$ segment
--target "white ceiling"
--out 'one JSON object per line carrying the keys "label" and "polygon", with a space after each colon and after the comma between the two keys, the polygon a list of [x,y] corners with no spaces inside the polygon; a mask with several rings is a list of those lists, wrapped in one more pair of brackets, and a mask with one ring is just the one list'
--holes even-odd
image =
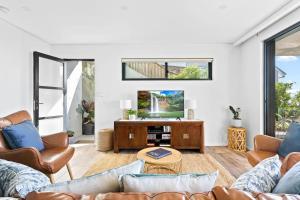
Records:
{"label": "white ceiling", "polygon": [[232,43],[248,31],[261,22],[285,4],[290,0],[0,0],[0,5],[7,7],[10,11],[6,13],[0,11],[0,17],[13,24],[52,44],[82,44],[105,43],[215,43]]}

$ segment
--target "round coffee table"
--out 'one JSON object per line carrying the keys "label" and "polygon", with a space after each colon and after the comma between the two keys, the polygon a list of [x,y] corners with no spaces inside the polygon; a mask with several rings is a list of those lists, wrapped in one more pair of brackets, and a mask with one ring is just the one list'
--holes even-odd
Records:
{"label": "round coffee table", "polygon": [[[182,169],[182,154],[178,151],[174,149],[170,148],[162,147],[149,147],[151,148],[146,148],[139,151],[137,155],[137,159],[144,160],[145,162],[145,170],[144,168],[145,173],[156,173],[161,174],[180,173]],[[159,148],[163,148],[172,152],[173,153],[165,157],[159,159],[155,159],[147,155],[146,153],[153,150],[157,149]]]}

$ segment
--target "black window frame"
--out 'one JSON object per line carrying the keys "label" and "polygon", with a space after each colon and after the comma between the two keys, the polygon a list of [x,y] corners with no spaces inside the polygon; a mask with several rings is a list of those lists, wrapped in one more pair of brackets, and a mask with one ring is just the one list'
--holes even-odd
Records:
{"label": "black window frame", "polygon": [[[213,72],[212,73],[213,58],[123,58],[121,59],[122,69],[122,81],[206,81],[213,80],[212,76]],[[212,61],[208,62],[208,78],[206,79],[169,79],[168,76],[169,73],[168,68],[168,62],[172,61],[172,59],[181,60],[210,60]],[[155,60],[166,60],[165,63],[165,78],[126,78],[126,63],[122,61],[125,60],[136,60],[134,59],[143,60],[153,60],[155,63]]]}
{"label": "black window frame", "polygon": [[276,53],[275,48],[276,40],[277,40],[296,29],[300,27],[300,21],[285,29],[265,40],[264,41],[264,134],[270,136],[275,137],[275,107],[276,109],[275,100],[275,59]]}

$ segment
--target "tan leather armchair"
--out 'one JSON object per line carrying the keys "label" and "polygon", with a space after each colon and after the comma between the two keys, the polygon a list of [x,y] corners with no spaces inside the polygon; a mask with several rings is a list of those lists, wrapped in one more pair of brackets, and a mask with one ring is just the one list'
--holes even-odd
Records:
{"label": "tan leather armchair", "polygon": [[[271,157],[277,154],[278,149],[282,141],[282,140],[277,138],[265,135],[256,135],[254,139],[254,150],[252,151],[248,151],[246,155],[249,162],[252,166],[254,166],[266,158]],[[284,159],[282,158],[281,158],[282,160]]]}
{"label": "tan leather armchair", "polygon": [[[72,157],[74,153],[74,148],[68,145],[68,137],[67,133],[63,132],[44,136],[42,138],[45,148],[43,151],[39,152],[36,148],[30,147],[28,148],[10,149],[5,140],[1,131],[0,132],[0,159],[3,159],[20,163],[31,167],[44,173],[49,177],[51,182],[54,183],[53,174],[59,171],[63,166],[67,166],[68,171],[72,180],[73,178],[72,172],[68,163]],[[31,117],[27,111],[19,111],[0,119],[0,129],[6,126],[13,124],[17,124],[22,122],[26,120],[32,120]]]}

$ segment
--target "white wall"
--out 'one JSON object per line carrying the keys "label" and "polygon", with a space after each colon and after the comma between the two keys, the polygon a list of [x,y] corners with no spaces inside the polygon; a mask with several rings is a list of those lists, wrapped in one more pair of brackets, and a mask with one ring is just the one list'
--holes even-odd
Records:
{"label": "white wall", "polygon": [[[191,99],[196,99],[198,102],[198,108],[196,112],[197,118],[201,119],[205,121],[205,129],[206,145],[223,145],[227,144],[227,128],[230,118],[227,107],[232,103],[231,95],[229,90],[231,87],[231,80],[235,78],[232,71],[235,67],[232,62],[235,52],[231,45],[221,44],[185,45],[125,45],[54,45],[51,53],[57,56],[69,58],[95,58],[96,72],[96,131],[102,128],[113,127],[113,121],[121,117],[121,112],[119,108],[119,99],[133,99],[136,107],[136,96],[137,90],[158,89],[184,89],[186,98]],[[213,69],[213,81],[121,81],[121,58],[144,58],[156,58],[197,57],[210,57],[214,58]]]}
{"label": "white wall", "polygon": [[1,89],[0,112],[0,116],[4,116],[13,112],[17,111],[21,109],[27,109],[31,114],[33,110],[32,102],[33,96],[33,51],[40,51],[46,53],[50,51],[50,45],[11,25],[4,21],[0,19],[0,81]]}
{"label": "white wall", "polygon": [[239,79],[240,82],[239,87],[240,94],[237,98],[242,109],[243,122],[248,131],[248,147],[253,148],[253,140],[254,136],[258,134],[262,134],[264,129],[263,120],[263,41],[268,38],[283,30],[292,25],[298,22],[300,18],[300,9],[297,9],[292,13],[271,26],[255,36],[250,39],[238,47],[235,48],[240,49],[240,59],[241,59],[239,71],[240,74]]}

